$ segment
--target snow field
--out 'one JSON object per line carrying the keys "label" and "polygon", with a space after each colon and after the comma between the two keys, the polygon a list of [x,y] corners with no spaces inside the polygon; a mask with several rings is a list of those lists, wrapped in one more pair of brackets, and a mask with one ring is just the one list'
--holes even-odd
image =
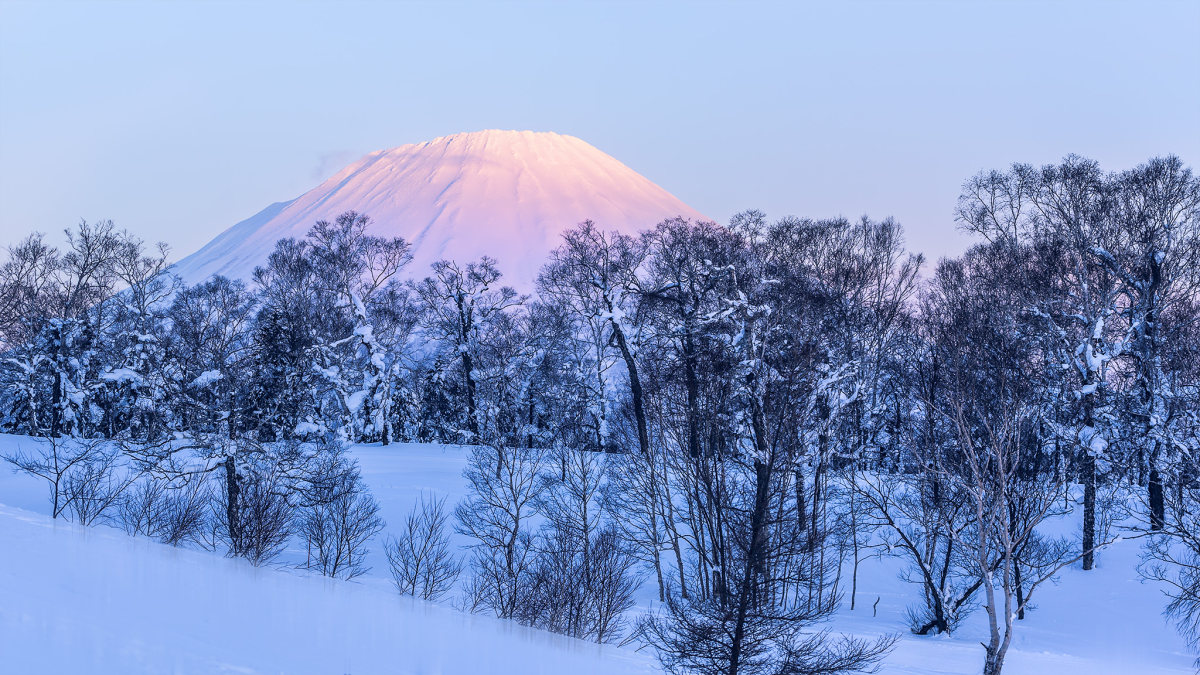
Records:
{"label": "snow field", "polygon": [[[405,599],[394,592],[379,539],[371,545],[369,574],[353,582],[333,581],[289,567],[259,568],[209,552],[171,548],[105,527],[82,528],[48,519],[43,485],[3,468],[0,477],[0,581],[0,672],[95,673],[173,672],[292,673],[650,673],[658,670],[650,650],[597,646],[502,621]],[[1099,553],[1097,570],[1085,573],[1077,565],[1063,571],[1057,584],[1041,587],[1025,620],[1018,621],[1005,672],[1050,675],[1066,673],[1182,675],[1194,672],[1193,657],[1160,613],[1166,601],[1159,586],[1141,581],[1136,570],[1141,541],[1123,540]],[[918,601],[919,587],[899,581],[900,558],[869,558],[860,565],[856,610],[850,611],[848,596],[829,628],[863,636],[896,633],[901,637],[882,667],[881,673],[967,675],[980,671],[986,616],[977,609],[951,637],[911,635],[904,620],[906,607]],[[431,444],[355,445],[353,452],[388,524],[381,537],[397,529],[418,496],[446,496],[448,510],[465,495],[466,448]],[[639,611],[653,611],[658,594],[650,579],[639,591]],[[0,450],[9,451],[31,439],[0,435]],[[293,550],[281,556],[288,563],[303,559],[302,552]],[[1077,524],[1068,520],[1055,525],[1070,534]],[[453,542],[464,547],[468,540],[454,533]]]}

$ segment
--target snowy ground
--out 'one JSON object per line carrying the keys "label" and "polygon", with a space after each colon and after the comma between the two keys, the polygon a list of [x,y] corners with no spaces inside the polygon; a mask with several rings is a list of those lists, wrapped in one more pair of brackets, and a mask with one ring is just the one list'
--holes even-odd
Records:
{"label": "snowy ground", "polygon": [[[0,469],[0,556],[0,671],[64,673],[197,672],[264,673],[655,673],[652,655],[626,648],[599,647],[504,622],[404,600],[391,589],[378,544],[372,552],[373,571],[357,582],[336,582],[288,569],[260,569],[207,552],[173,549],[102,527],[83,529],[50,521],[42,485]],[[1040,589],[1035,609],[1019,622],[1005,670],[1009,673],[1190,674],[1194,657],[1160,614],[1165,601],[1159,587],[1141,582],[1135,570],[1140,542],[1122,541],[1101,553],[1096,571],[1064,570],[1058,584]],[[898,560],[867,560],[860,568],[857,611],[845,604],[830,628],[866,636],[897,632],[901,638],[881,671],[887,674],[969,674],[979,672],[987,623],[981,610],[968,618],[952,638],[912,636],[905,627],[905,608],[916,600],[918,589],[897,580]],[[450,445],[357,446],[354,452],[389,524],[397,528],[419,494],[446,495],[448,507],[464,495],[465,450]],[[653,605],[656,591],[647,583],[639,596],[644,608]],[[0,436],[0,451],[30,440]],[[877,597],[878,617],[871,615]]]}
{"label": "snowy ground", "polygon": [[109,528],[81,528],[18,509],[0,506],[0,536],[5,552],[0,569],[0,671],[8,673],[456,673],[469,674],[502,672],[559,674],[648,673],[656,671],[648,655],[586,643],[510,623],[404,599],[382,583],[348,583],[253,566],[209,553],[177,549],[129,537]]}

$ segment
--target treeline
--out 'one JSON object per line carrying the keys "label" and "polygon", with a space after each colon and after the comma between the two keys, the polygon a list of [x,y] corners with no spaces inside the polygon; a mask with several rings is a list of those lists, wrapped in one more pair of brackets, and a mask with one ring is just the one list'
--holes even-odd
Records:
{"label": "treeline", "polygon": [[[341,442],[443,441],[475,445],[466,475],[472,490],[452,519],[440,503],[420,503],[387,551],[402,591],[433,598],[447,591],[461,570],[445,539],[450,525],[472,538],[463,602],[469,607],[601,642],[620,638],[635,584],[628,569],[643,562],[664,606],[634,628],[673,672],[828,674],[868,668],[890,648],[891,639],[864,641],[813,630],[843,602],[856,606],[858,562],[871,555],[897,556],[924,600],[909,611],[913,632],[947,632],[980,603],[989,617],[984,673],[999,674],[1015,627],[1038,589],[1069,563],[1089,570],[1115,536],[1144,536],[1146,575],[1168,582],[1181,632],[1195,640],[1200,624],[1200,322],[1200,181],[1173,156],[1109,174],[1090,161],[1072,156],[1057,165],[986,172],[966,182],[956,211],[961,226],[982,239],[960,258],[940,260],[925,279],[894,221],[780,219],[742,212],[728,226],[671,219],[636,237],[606,232],[588,221],[568,232],[543,269],[532,297],[503,286],[496,261],[440,262],[420,282],[407,282],[408,243],[371,235],[368,218],[352,212],[314,226],[304,239],[282,239],[249,284],[219,277],[183,289],[170,275],[164,249],[150,249],[107,223],[79,225],[59,252],[36,235],[11,248],[0,274],[0,377],[5,431],[95,447],[92,458],[118,454],[135,470],[118,509],[145,498],[149,514],[186,512],[190,491],[206,490],[218,523],[207,528],[235,555],[266,557],[282,543],[272,522],[291,523],[321,558],[323,540],[354,562],[381,524]],[[1051,538],[1040,525],[1075,509],[1080,500],[1083,526],[1075,539]],[[42,455],[9,458],[33,472],[64,464]],[[79,460],[59,475],[65,485],[92,460]],[[324,531],[326,523],[349,521],[357,534]]]}

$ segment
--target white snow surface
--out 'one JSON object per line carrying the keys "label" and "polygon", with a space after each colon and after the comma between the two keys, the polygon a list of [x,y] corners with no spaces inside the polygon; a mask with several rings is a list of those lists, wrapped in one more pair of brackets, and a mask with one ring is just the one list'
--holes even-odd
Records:
{"label": "white snow surface", "polygon": [[280,237],[303,237],[317,220],[331,220],[350,209],[372,217],[371,234],[402,237],[413,245],[413,259],[405,274],[420,279],[428,274],[432,263],[442,258],[467,263],[487,254],[497,260],[505,284],[529,292],[549,252],[559,244],[562,232],[589,218],[605,229],[633,234],[674,216],[705,220],[701,214],[614,158],[576,137],[549,132],[491,130],[457,134],[371,153],[292,201],[276,203],[225,231],[201,249],[177,263],[172,270],[190,285],[216,274],[249,280],[255,267],[263,263]]}
{"label": "white snow surface", "polygon": [[[650,651],[593,645],[507,622],[404,599],[391,586],[379,539],[371,543],[370,573],[352,582],[332,581],[291,567],[303,558],[302,550],[285,551],[280,567],[255,569],[245,562],[202,551],[171,548],[103,526],[84,528],[49,520],[45,484],[0,466],[0,672],[5,673],[481,673],[659,673]],[[1161,585],[1142,581],[1135,570],[1142,541],[1125,538],[1097,554],[1097,569],[1085,573],[1076,565],[1063,571],[1057,583],[1041,588],[1026,619],[1018,622],[1004,672],[1016,675],[1188,675],[1196,672],[1183,641],[1161,615],[1166,599]],[[896,559],[867,559],[859,569],[857,609],[850,611],[848,597],[827,628],[868,638],[893,632],[901,638],[879,671],[884,675],[973,675],[981,671],[986,613],[977,609],[952,636],[914,636],[906,629],[905,608],[919,600],[919,588],[896,578],[901,566]],[[383,534],[396,531],[418,495],[445,496],[448,510],[466,495],[466,448],[428,444],[356,445],[352,450],[388,524]],[[657,598],[652,577],[639,590],[639,612],[655,610]],[[33,439],[0,435],[0,455],[29,447]],[[1079,520],[1071,518],[1053,524],[1060,534],[1075,533]],[[467,539],[455,533],[453,543],[464,547]],[[878,597],[878,616],[871,615]]]}
{"label": "white snow surface", "polygon": [[[479,674],[610,675],[660,672],[651,654],[585,642],[482,615],[473,615],[399,595],[389,581],[377,575],[348,583],[286,568],[259,568],[209,552],[167,546],[105,526],[81,527],[31,511],[0,504],[0,673],[94,675],[148,673],[327,674]],[[41,503],[41,486],[4,468],[0,481],[0,501]],[[0,449],[11,451],[14,445],[0,436]]]}

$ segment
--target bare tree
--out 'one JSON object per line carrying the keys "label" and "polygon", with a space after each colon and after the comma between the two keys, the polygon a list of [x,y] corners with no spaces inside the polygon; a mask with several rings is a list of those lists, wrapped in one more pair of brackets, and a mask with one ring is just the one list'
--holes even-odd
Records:
{"label": "bare tree", "polygon": [[547,452],[541,448],[504,447],[491,444],[473,447],[465,475],[471,489],[468,496],[455,510],[459,532],[474,539],[474,575],[468,589],[470,606],[490,609],[503,618],[515,617],[528,597],[534,560],[532,520]]}
{"label": "bare tree", "polygon": [[149,475],[135,484],[127,491],[118,508],[119,520],[127,533],[152,537],[164,543],[177,546],[190,541],[207,547],[204,535],[208,522],[207,506],[212,498],[210,484],[204,474],[179,474],[172,480],[159,475]]}
{"label": "bare tree", "polygon": [[909,609],[910,628],[918,635],[952,632],[971,607],[971,602],[983,582],[954,533],[962,533],[970,524],[965,494],[933,472],[922,471],[912,474],[888,475],[859,474],[853,486],[860,498],[862,526],[876,535],[875,554],[902,558],[907,565],[900,578],[921,586],[923,605]]}
{"label": "bare tree", "polygon": [[81,519],[82,524],[89,524],[115,503],[121,491],[130,481],[113,477],[119,462],[120,454],[111,441],[100,439],[64,439],[51,436],[42,440],[33,440],[34,450],[30,452],[22,450],[2,456],[14,469],[44,480],[49,488],[52,518],[57,518],[69,510]]}
{"label": "bare tree", "polygon": [[879,661],[892,649],[896,639],[893,635],[868,640],[811,629],[829,616],[829,609],[796,607],[786,612],[749,612],[739,621],[736,609],[716,599],[697,599],[685,600],[670,596],[662,614],[651,616],[640,625],[641,634],[657,649],[661,663],[671,674],[697,673],[705,675],[834,675],[858,672],[876,672]]}
{"label": "bare tree", "polygon": [[[1196,522],[1195,510],[1191,515],[1167,519],[1160,530],[1161,534],[1150,538],[1138,569],[1143,577],[1164,584],[1170,599],[1165,612],[1167,616],[1175,620],[1179,633],[1194,652],[1200,649],[1200,535],[1200,523]],[[1200,656],[1195,662],[1200,668]]]}
{"label": "bare tree", "polygon": [[[1016,625],[1038,588],[1055,577],[1061,569],[1082,559],[1085,552],[1072,556],[1067,540],[1047,537],[1040,530],[1045,522],[1059,515],[1066,485],[1049,473],[1027,474],[1029,454],[1036,451],[1035,416],[1030,406],[1013,397],[1013,389],[1001,374],[986,395],[974,387],[956,388],[946,411],[956,430],[957,454],[944,456],[935,465],[935,472],[966,494],[971,526],[950,534],[971,554],[976,572],[981,578],[990,635],[985,645],[984,675],[1000,674]],[[1100,547],[1112,541],[1099,542]]]}
{"label": "bare tree", "polygon": [[362,574],[370,569],[365,565],[368,541],[383,528],[385,522],[378,516],[379,508],[363,482],[356,464],[339,451],[320,458],[303,478],[307,484],[300,492],[303,505],[298,515],[297,532],[304,542],[306,550],[306,567],[319,570],[326,576],[350,579]]}
{"label": "bare tree", "polygon": [[68,509],[76,523],[87,526],[108,517],[112,508],[119,505],[125,491],[137,478],[137,472],[128,466],[120,449],[112,444],[102,444],[98,451],[90,453],[86,459],[75,464],[70,471],[66,472],[61,486]]}
{"label": "bare tree", "polygon": [[612,513],[606,511],[600,493],[606,486],[606,458],[597,453],[556,443],[552,453],[554,463],[544,475],[537,505],[546,522],[538,536],[530,599],[518,617],[525,623],[582,639],[604,642],[619,639],[624,629],[624,614],[631,607],[637,582],[631,570],[635,561],[627,541],[614,526],[604,523],[625,518],[626,512]]}
{"label": "bare tree", "polygon": [[[1178,452],[1167,455],[1174,461],[1161,467],[1180,478],[1175,490],[1164,490],[1163,520],[1157,530],[1152,527],[1153,509],[1149,508],[1147,493],[1141,493],[1142,509],[1135,511],[1134,522],[1142,532],[1150,531],[1139,567],[1142,577],[1163,583],[1169,599],[1165,614],[1175,621],[1179,632],[1194,652],[1200,652],[1200,408],[1193,397],[1190,411],[1177,416],[1186,422],[1181,430],[1190,432],[1190,438],[1177,448]],[[1187,350],[1188,369],[1200,367],[1200,342],[1192,341]],[[1192,397],[1200,396],[1200,391],[1193,391]],[[1200,656],[1195,663],[1200,668]]]}
{"label": "bare tree", "polygon": [[528,597],[518,610],[517,618],[525,624],[599,643],[617,641],[622,637],[626,624],[626,614],[633,606],[637,580],[630,570],[634,561],[615,530],[608,528],[599,531],[586,542],[582,542],[569,530],[552,524],[542,533],[534,561]]}
{"label": "bare tree", "polygon": [[426,499],[423,495],[413,506],[406,518],[404,528],[399,537],[384,543],[384,547],[395,584],[400,593],[410,595],[429,601],[436,601],[451,589],[462,570],[462,565],[451,549],[447,528],[448,514],[445,510],[445,497]]}
{"label": "bare tree", "polygon": [[[212,505],[214,534],[228,542],[230,555],[244,558],[257,566],[268,564],[280,554],[293,531],[293,512],[287,501],[280,476],[272,472],[244,471],[244,475],[236,482],[222,482],[218,498]],[[236,497],[230,496],[231,488],[235,491]]]}

